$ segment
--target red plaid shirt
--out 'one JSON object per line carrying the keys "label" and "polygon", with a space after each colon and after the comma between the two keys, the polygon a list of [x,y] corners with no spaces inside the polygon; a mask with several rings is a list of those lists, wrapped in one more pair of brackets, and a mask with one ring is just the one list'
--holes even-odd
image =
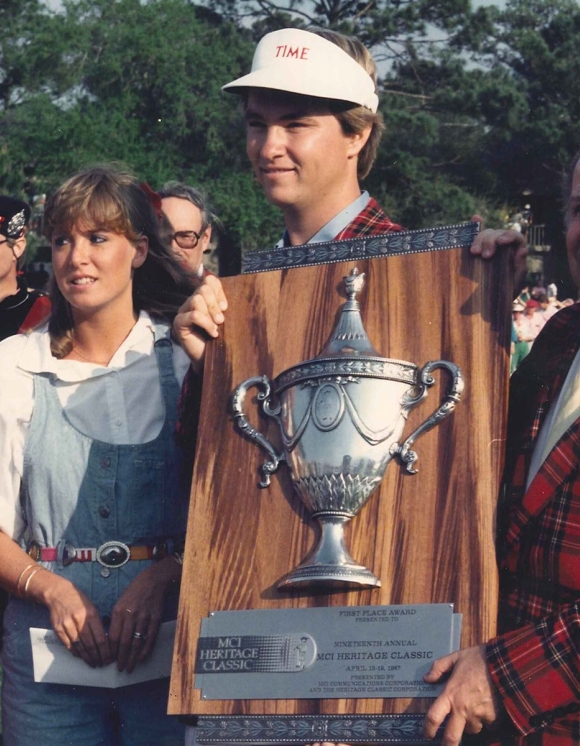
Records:
{"label": "red plaid shirt", "polygon": [[[580,743],[580,419],[573,424],[554,447],[526,491],[526,477],[539,432],[551,405],[557,398],[580,343],[580,304],[558,311],[537,339],[530,354],[512,377],[505,484],[498,525],[498,558],[500,570],[499,636],[487,644],[487,653],[491,674],[514,726],[509,743],[560,746]],[[505,744],[509,734],[505,731],[499,742]]]}
{"label": "red plaid shirt", "polygon": [[371,197],[367,205],[339,234],[335,236],[334,240],[343,240],[368,235],[377,235],[395,231],[401,231],[403,227],[392,222],[376,201]]}

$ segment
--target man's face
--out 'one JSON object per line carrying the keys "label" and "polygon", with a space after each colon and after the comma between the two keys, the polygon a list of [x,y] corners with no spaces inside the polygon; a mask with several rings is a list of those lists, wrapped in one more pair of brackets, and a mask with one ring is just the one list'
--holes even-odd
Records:
{"label": "man's face", "polygon": [[303,209],[315,209],[317,205],[330,204],[341,199],[346,187],[348,169],[356,168],[356,157],[364,144],[359,135],[345,135],[337,118],[323,102],[303,96],[279,92],[254,89],[249,94],[245,114],[247,126],[247,153],[258,181],[263,188],[268,201],[284,210]]}
{"label": "man's face", "polygon": [[580,164],[577,164],[573,174],[573,179],[567,215],[567,220],[566,243],[569,267],[571,275],[577,287],[580,287]]}
{"label": "man's face", "polygon": [[211,237],[211,225],[202,232],[202,214],[198,207],[186,199],[175,197],[167,197],[162,199],[162,210],[172,225],[174,233],[189,232],[194,232],[200,236],[196,246],[192,248],[181,248],[174,238],[172,242],[172,247],[180,260],[188,270],[196,273],[200,268],[204,251],[208,248]]}
{"label": "man's face", "polygon": [[0,233],[0,282],[8,280],[12,282],[16,280],[17,266],[17,259],[23,252],[26,246],[26,240],[24,236],[16,240],[12,248],[4,235]]}

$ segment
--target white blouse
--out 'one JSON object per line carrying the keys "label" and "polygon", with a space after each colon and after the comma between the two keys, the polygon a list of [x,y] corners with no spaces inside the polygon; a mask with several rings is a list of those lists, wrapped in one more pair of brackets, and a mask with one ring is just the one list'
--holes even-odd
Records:
{"label": "white blouse", "polygon": [[[165,413],[154,348],[154,326],[148,314],[143,312],[125,340],[118,349],[107,367],[88,362],[55,359],[51,354],[49,334],[46,327],[26,335],[17,335],[0,342],[0,529],[18,541],[25,527],[20,507],[19,494],[22,479],[25,441],[34,405],[33,374],[43,372],[52,373],[56,379],[56,391],[69,422],[88,437],[114,444],[140,444],[154,439],[162,429]],[[189,359],[179,345],[173,344],[173,361],[177,381],[180,386],[190,363]]]}

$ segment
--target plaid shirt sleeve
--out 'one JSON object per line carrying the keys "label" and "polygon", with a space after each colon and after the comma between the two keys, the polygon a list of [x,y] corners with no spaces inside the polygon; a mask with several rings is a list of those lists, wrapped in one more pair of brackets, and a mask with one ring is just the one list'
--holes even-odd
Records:
{"label": "plaid shirt sleeve", "polygon": [[526,735],[576,714],[580,709],[580,616],[578,604],[574,603],[561,608],[559,613],[545,618],[537,624],[525,626],[490,641],[487,646],[487,655],[493,681],[500,693],[505,709],[519,732]]}
{"label": "plaid shirt sleeve", "polygon": [[525,486],[529,464],[539,431],[551,404],[555,401],[580,344],[580,309],[578,305],[557,313],[538,338],[531,352],[513,376],[511,384],[504,500],[499,505],[498,557],[500,569],[500,589],[499,636],[488,643],[487,654],[491,675],[512,721],[521,734],[537,733],[535,744],[572,744],[580,742],[580,544],[580,420],[574,423],[555,446],[526,491]]}

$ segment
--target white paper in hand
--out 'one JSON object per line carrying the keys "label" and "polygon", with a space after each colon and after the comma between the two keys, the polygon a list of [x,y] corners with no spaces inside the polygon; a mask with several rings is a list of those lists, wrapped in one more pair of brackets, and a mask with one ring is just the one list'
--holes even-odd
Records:
{"label": "white paper in hand", "polygon": [[73,656],[66,648],[52,630],[37,628],[30,628],[35,682],[114,688],[170,676],[172,661],[176,622],[172,621],[161,624],[152,652],[144,662],[138,663],[132,673],[118,672],[116,661],[107,666],[93,669],[82,660]]}

